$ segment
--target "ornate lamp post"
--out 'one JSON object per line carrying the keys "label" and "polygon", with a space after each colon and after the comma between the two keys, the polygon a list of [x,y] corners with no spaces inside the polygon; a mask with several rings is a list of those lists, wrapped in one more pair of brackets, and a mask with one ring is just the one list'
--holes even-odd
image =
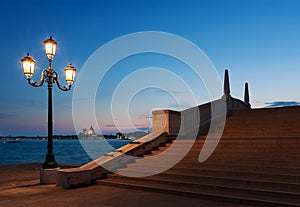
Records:
{"label": "ornate lamp post", "polygon": [[76,70],[71,63],[64,69],[66,78],[67,86],[62,86],[59,80],[58,74],[53,70],[52,66],[52,62],[56,52],[57,44],[51,37],[44,42],[45,51],[48,58],[49,64],[48,68],[44,69],[42,72],[40,81],[36,82],[31,79],[34,73],[34,69],[36,61],[28,54],[21,60],[24,72],[29,84],[35,87],[39,87],[43,85],[46,80],[48,88],[48,138],[47,147],[48,151],[46,157],[46,159],[42,167],[44,169],[54,168],[58,167],[53,152],[53,124],[52,119],[53,121],[52,110],[52,91],[53,83],[56,83],[59,89],[66,91],[70,90],[72,85],[74,81]]}

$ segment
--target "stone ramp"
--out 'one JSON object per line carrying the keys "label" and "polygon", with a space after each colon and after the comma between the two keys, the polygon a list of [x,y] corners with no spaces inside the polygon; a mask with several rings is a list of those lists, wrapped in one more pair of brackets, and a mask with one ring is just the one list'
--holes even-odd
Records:
{"label": "stone ramp", "polygon": [[[298,147],[300,143],[300,139],[272,139],[268,138],[254,139],[230,139],[222,138],[217,148],[209,159],[202,163],[198,162],[199,153],[203,146],[204,140],[197,140],[190,152],[176,165],[170,169],[160,174],[152,176],[136,178],[130,178],[117,175],[109,175],[107,179],[97,181],[98,184],[141,189],[146,190],[165,193],[169,193],[213,200],[226,201],[231,203],[252,205],[259,206],[300,206],[300,167],[299,163],[300,149]],[[120,173],[133,174],[145,172],[162,167],[179,151],[186,146],[187,140],[181,140],[182,144],[178,146],[170,152],[159,162],[153,162],[146,159],[152,156],[160,153],[168,148],[170,144],[152,151],[153,153],[144,156],[144,160],[138,160],[142,165],[127,164],[125,168],[119,170]]]}
{"label": "stone ramp", "polygon": [[160,146],[162,146],[172,140],[172,136],[165,133],[156,133],[154,132],[143,137],[137,140],[122,147],[100,157],[99,158],[77,168],[64,169],[55,171],[56,172],[55,177],[57,186],[62,186],[65,188],[72,188],[85,186],[89,185],[94,184],[97,179],[105,178],[107,173],[113,172],[129,163],[133,162],[141,156],[142,156],[147,152],[151,152],[151,150],[156,149]]}

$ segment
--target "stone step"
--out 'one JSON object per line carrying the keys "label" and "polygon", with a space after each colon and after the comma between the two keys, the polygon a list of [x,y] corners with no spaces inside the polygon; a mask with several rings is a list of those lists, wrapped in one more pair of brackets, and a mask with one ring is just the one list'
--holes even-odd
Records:
{"label": "stone step", "polygon": [[[265,150],[259,149],[210,149],[206,149],[200,150],[202,149],[196,150],[192,149],[187,152],[187,155],[192,156],[196,155],[197,156],[201,153],[199,152],[206,153],[211,153],[215,156],[226,156],[230,154],[233,155],[238,155],[238,156],[242,154],[256,155],[256,157],[262,155],[262,156],[275,157],[277,159],[281,157],[289,157],[300,158],[300,150],[296,149],[295,150],[291,149],[290,151],[286,150],[271,150],[263,149]],[[182,148],[180,149],[157,150],[155,149],[150,152],[146,153],[146,155],[156,155],[161,153],[162,151],[166,155],[177,155],[177,154],[188,150]]]}
{"label": "stone step", "polygon": [[[259,165],[268,166],[274,166],[291,167],[289,166],[296,167],[300,167],[300,160],[277,159],[270,159],[262,157],[258,158],[254,158],[250,157],[246,158],[236,157],[222,157],[222,159],[219,159],[221,158],[217,156],[213,156],[204,162],[213,163],[219,163],[240,164],[251,164],[255,165],[255,164]],[[178,164],[178,166],[193,165],[199,165],[198,156],[195,156],[195,159],[191,160],[192,159],[185,159],[181,160]],[[136,162],[138,163],[143,162],[156,164],[157,162],[158,161],[153,161],[146,158],[142,159],[137,159]],[[168,159],[160,158],[160,162],[164,163],[172,160]]]}
{"label": "stone step", "polygon": [[[286,182],[282,182],[281,178],[287,176],[285,175],[275,174],[277,178],[280,176],[280,180],[275,179],[266,180],[263,178],[270,175],[267,173],[260,175],[256,175],[252,171],[252,178],[246,177],[237,177],[233,174],[237,172],[228,172],[228,170],[223,173],[223,176],[214,175],[213,173],[209,174],[210,173],[201,173],[203,172],[207,172],[208,170],[201,171],[197,174],[184,173],[176,167],[172,169],[155,176],[150,177],[165,177],[166,179],[170,179],[176,177],[174,179],[195,181],[198,180],[202,182],[205,181],[205,182],[209,181],[211,183],[217,182],[219,183],[221,182],[227,184],[232,184],[240,186],[254,186],[259,187],[263,189],[284,189],[283,186],[287,189],[293,190],[293,192],[300,192],[300,182],[298,174],[296,176],[298,179],[298,183]],[[128,168],[120,171],[133,171],[131,172],[140,171],[145,171],[149,172],[151,170],[156,167],[137,168],[133,168],[129,167]],[[292,177],[292,181],[295,182],[295,176],[294,179],[291,174],[289,177]],[[273,177],[272,173],[270,176]],[[226,177],[225,175],[224,173],[226,173]],[[213,170],[217,171],[216,169]]]}
{"label": "stone step", "polygon": [[[288,154],[282,153],[272,153],[252,152],[217,152],[215,150],[211,156],[211,157],[215,157],[214,156],[222,158],[225,157],[234,157],[253,158],[265,158],[277,160],[277,159],[296,160],[300,160],[300,154],[296,153],[286,153]],[[197,160],[200,153],[200,152],[191,152],[187,154],[184,159],[191,159],[196,158]],[[151,154],[145,154],[144,157],[149,157],[160,153],[162,151],[152,151]],[[164,157],[172,159],[172,156],[177,155],[176,153],[165,153]]]}
{"label": "stone step", "polygon": [[[286,153],[280,152],[282,153],[274,152],[275,153],[267,152],[269,153],[261,152],[230,152],[214,151],[211,157],[215,157],[213,156],[220,157],[241,157],[245,158],[249,157],[253,157],[260,158],[258,157],[265,158],[282,159],[293,160],[297,160],[300,158],[300,154],[298,153]],[[198,153],[188,153],[187,155],[191,157],[193,157]]]}
{"label": "stone step", "polygon": [[291,145],[291,146],[263,146],[232,146],[228,145],[222,146],[219,145],[215,146],[207,146],[206,144],[205,149],[203,145],[199,146],[195,146],[179,145],[175,145],[171,147],[165,146],[152,149],[154,151],[163,151],[167,150],[175,152],[180,151],[184,149],[189,149],[190,152],[199,152],[202,150],[211,150],[223,152],[244,152],[242,151],[249,152],[266,152],[285,153],[300,153],[300,145],[299,147]]}
{"label": "stone step", "polygon": [[[261,158],[266,159],[279,160],[283,159],[284,160],[300,160],[300,154],[294,153],[295,154],[291,153],[268,153],[250,152],[221,152],[217,153],[213,153],[211,157],[210,158],[216,157],[219,158],[227,157],[229,158],[233,157],[250,158],[255,158],[259,159]],[[194,155],[191,155],[191,157],[194,157]]]}
{"label": "stone step", "polygon": [[115,186],[126,187],[147,190],[164,193],[172,193],[182,195],[195,197],[200,198],[210,199],[233,202],[241,204],[261,205],[276,206],[300,206],[299,201],[299,193],[291,193],[272,191],[267,191],[248,188],[238,188],[230,187],[219,185],[213,185],[197,184],[189,182],[170,182],[162,180],[146,180],[143,178],[138,178],[132,179],[124,177],[119,176],[115,176],[104,180],[97,181],[98,183],[103,184]]}
{"label": "stone step", "polygon": [[258,180],[260,179],[252,180],[240,178],[233,178],[213,176],[207,176],[203,175],[199,176],[195,176],[186,174],[166,173],[161,173],[161,174],[149,177],[145,177],[148,179],[157,179],[164,180],[172,182],[173,181],[183,181],[194,182],[202,184],[208,184],[212,185],[216,184],[220,184],[233,187],[240,187],[257,188],[263,190],[269,190],[282,191],[294,193],[300,193],[300,184],[286,182],[274,181]]}
{"label": "stone step", "polygon": [[[300,169],[300,162],[287,161],[267,160],[256,160],[252,159],[248,160],[244,159],[240,159],[236,158],[237,159],[226,159],[222,160],[218,159],[210,159],[202,163],[201,163],[197,160],[193,161],[189,160],[182,160],[178,163],[175,165],[178,167],[199,167],[211,164],[222,166],[224,165],[228,166],[229,165],[252,166],[271,168],[273,167],[278,168],[279,168]],[[163,159],[158,160],[160,161],[144,159],[140,159],[135,161],[137,162],[135,163],[156,166],[163,166],[169,163],[173,160]]]}
{"label": "stone step", "polygon": [[[300,146],[296,146],[292,144],[289,146],[277,146],[265,145],[267,146],[261,145],[255,145],[251,146],[245,145],[222,145],[216,144],[218,145],[205,145],[205,149],[209,149],[222,150],[234,151],[238,150],[238,151],[242,150],[251,151],[265,151],[263,150],[270,151],[278,151],[285,152],[294,151],[299,153],[300,151]],[[162,150],[171,149],[174,151],[183,150],[181,149],[186,149],[189,147],[191,151],[199,151],[203,149],[204,145],[194,145],[192,146],[188,145],[174,144],[171,146],[162,146],[152,150]]]}
{"label": "stone step", "polygon": [[[232,188],[252,189],[254,190],[272,192],[277,192],[284,193],[288,195],[290,194],[298,196],[300,193],[300,184],[289,183],[283,182],[275,182],[256,180],[237,179],[233,178],[210,177],[208,176],[193,176],[187,175],[183,176],[179,174],[174,174],[163,173],[147,177],[138,178],[139,180],[143,180],[146,182],[164,182],[170,184],[174,183],[175,185],[179,183],[183,183],[189,185],[209,185],[222,186]],[[122,176],[117,175],[113,175],[109,177],[115,177],[125,179],[137,179],[135,178],[126,178]]]}
{"label": "stone step", "polygon": [[205,139],[198,140],[200,139],[194,139],[174,140],[170,143],[166,143],[166,145],[170,145],[175,142],[177,143],[175,144],[181,144],[183,145],[192,143],[198,145],[202,145],[205,141],[207,145],[208,144],[213,144],[217,141],[219,144],[242,145],[250,145],[248,146],[255,145],[265,145],[265,144],[282,146],[295,144],[296,146],[300,145],[299,140],[300,142],[300,138],[296,138],[292,139],[285,138],[279,139],[281,138],[225,138],[215,139],[205,138]]}
{"label": "stone step", "polygon": [[281,138],[205,138],[201,139],[177,139],[173,140],[170,142],[166,143],[166,145],[169,145],[175,142],[178,144],[192,144],[190,143],[197,144],[203,144],[205,141],[207,144],[212,143],[218,142],[221,144],[238,144],[236,145],[242,144],[246,145],[261,144],[267,144],[278,145],[282,143],[282,144],[286,145],[293,144],[293,143],[299,145],[299,142],[300,138],[292,138],[294,139],[285,138],[279,139]]}
{"label": "stone step", "polygon": [[[215,148],[207,147],[204,149],[200,148],[191,148],[189,152],[192,153],[198,153],[201,151],[199,150],[209,151],[213,150],[219,152],[255,152],[274,153],[280,153],[287,152],[290,154],[300,154],[300,148],[295,147],[285,148],[258,148],[260,147],[255,148],[251,148],[235,147],[222,147],[224,148],[219,147]],[[152,152],[154,154],[155,154],[168,149],[169,152],[177,153],[177,152],[187,148],[180,147],[172,148],[161,147],[156,150],[155,148]]]}
{"label": "stone step", "polygon": [[[162,173],[175,174],[179,174],[185,176],[187,175],[192,176],[200,176],[198,177],[204,176],[223,177],[240,179],[257,180],[271,181],[282,182],[286,182],[291,183],[300,184],[300,175],[276,173],[253,172],[237,170],[207,169],[182,168],[172,168]],[[141,175],[149,175],[149,172],[144,169],[135,169],[121,168],[123,169],[118,169],[118,172],[122,174],[133,175],[133,176],[137,174],[137,172]]]}
{"label": "stone step", "polygon": [[[257,171],[265,173],[278,173],[296,175],[300,175],[300,167],[290,167],[274,166],[252,165],[239,164],[221,163],[202,163],[192,165],[188,165],[182,166],[180,162],[179,164],[174,167],[174,168],[178,168],[183,169],[181,168],[190,169],[200,169],[198,170],[205,169],[226,170],[238,170],[248,172],[257,172]],[[160,170],[165,168],[165,166],[164,162],[150,163],[145,162],[138,165],[134,164],[136,163],[127,164],[127,168],[131,170],[147,170],[156,169]]]}
{"label": "stone step", "polygon": [[188,145],[201,146],[205,143],[207,145],[213,145],[217,143],[218,145],[223,146],[272,146],[272,147],[276,146],[280,147],[285,146],[293,146],[297,147],[300,146],[300,138],[296,139],[278,139],[274,138],[266,139],[261,139],[257,138],[253,139],[242,139],[244,138],[238,139],[226,139],[223,138],[219,139],[213,139],[191,140],[193,139],[187,140],[174,140],[171,142],[166,143],[161,146],[170,146],[175,143],[179,146],[181,145],[183,146]]}
{"label": "stone step", "polygon": [[[217,157],[215,158],[210,158],[206,161],[203,163],[211,163],[220,164],[224,163],[227,164],[254,165],[270,167],[274,166],[283,167],[300,167],[300,159],[299,161],[283,160],[276,160],[256,159],[251,159],[233,158],[229,159],[225,158],[221,160]],[[190,166],[199,164],[199,162],[182,161],[178,164],[181,166]]]}

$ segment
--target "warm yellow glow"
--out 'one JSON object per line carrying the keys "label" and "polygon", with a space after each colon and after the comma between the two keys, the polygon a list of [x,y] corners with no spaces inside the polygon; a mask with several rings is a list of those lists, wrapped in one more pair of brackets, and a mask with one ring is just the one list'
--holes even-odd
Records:
{"label": "warm yellow glow", "polygon": [[21,60],[23,68],[24,74],[27,78],[28,79],[32,77],[34,73],[35,63],[36,62],[28,53],[27,56],[26,56]]}
{"label": "warm yellow glow", "polygon": [[75,78],[76,70],[72,64],[70,64],[64,69],[65,71],[66,82],[69,84],[72,84],[73,83]]}
{"label": "warm yellow glow", "polygon": [[44,40],[44,45],[46,54],[48,57],[48,58],[52,60],[56,53],[57,43],[53,40],[51,36],[50,37],[50,38],[45,41]]}

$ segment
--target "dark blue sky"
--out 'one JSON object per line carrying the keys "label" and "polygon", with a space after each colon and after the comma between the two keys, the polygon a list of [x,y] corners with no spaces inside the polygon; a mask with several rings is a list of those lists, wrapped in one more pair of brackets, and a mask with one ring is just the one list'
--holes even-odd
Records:
{"label": "dark blue sky", "polygon": [[[22,71],[20,60],[29,52],[37,61],[37,67],[34,79],[39,80],[41,69],[47,66],[47,60],[43,50],[42,42],[51,35],[59,44],[54,63],[54,69],[63,77],[63,68],[71,61],[79,71],[85,62],[94,51],[107,42],[128,33],[144,31],[160,31],[172,33],[183,37],[193,42],[204,51],[214,64],[221,77],[225,68],[229,68],[233,97],[243,97],[243,83],[248,80],[250,87],[251,99],[253,107],[262,107],[273,101],[300,101],[300,86],[299,82],[300,72],[300,1],[294,0],[213,0],[209,1],[193,0],[182,1],[176,0],[169,1],[159,0],[139,0],[73,1],[69,0],[45,1],[34,0],[22,1],[1,1],[0,13],[1,27],[1,59],[0,66],[1,70],[0,93],[1,98],[0,107],[0,135],[41,135],[46,134],[47,121],[47,91],[45,86],[41,88],[33,88],[28,85]],[[71,110],[72,106],[72,91],[66,92],[59,91],[56,87],[54,91],[55,133],[61,134],[74,133]],[[151,106],[144,109],[139,109],[144,115],[149,113]],[[140,128],[149,127],[148,121],[143,120]],[[116,78],[116,73],[111,75]],[[140,104],[141,100],[135,102]],[[91,124],[87,123],[86,128]]]}

